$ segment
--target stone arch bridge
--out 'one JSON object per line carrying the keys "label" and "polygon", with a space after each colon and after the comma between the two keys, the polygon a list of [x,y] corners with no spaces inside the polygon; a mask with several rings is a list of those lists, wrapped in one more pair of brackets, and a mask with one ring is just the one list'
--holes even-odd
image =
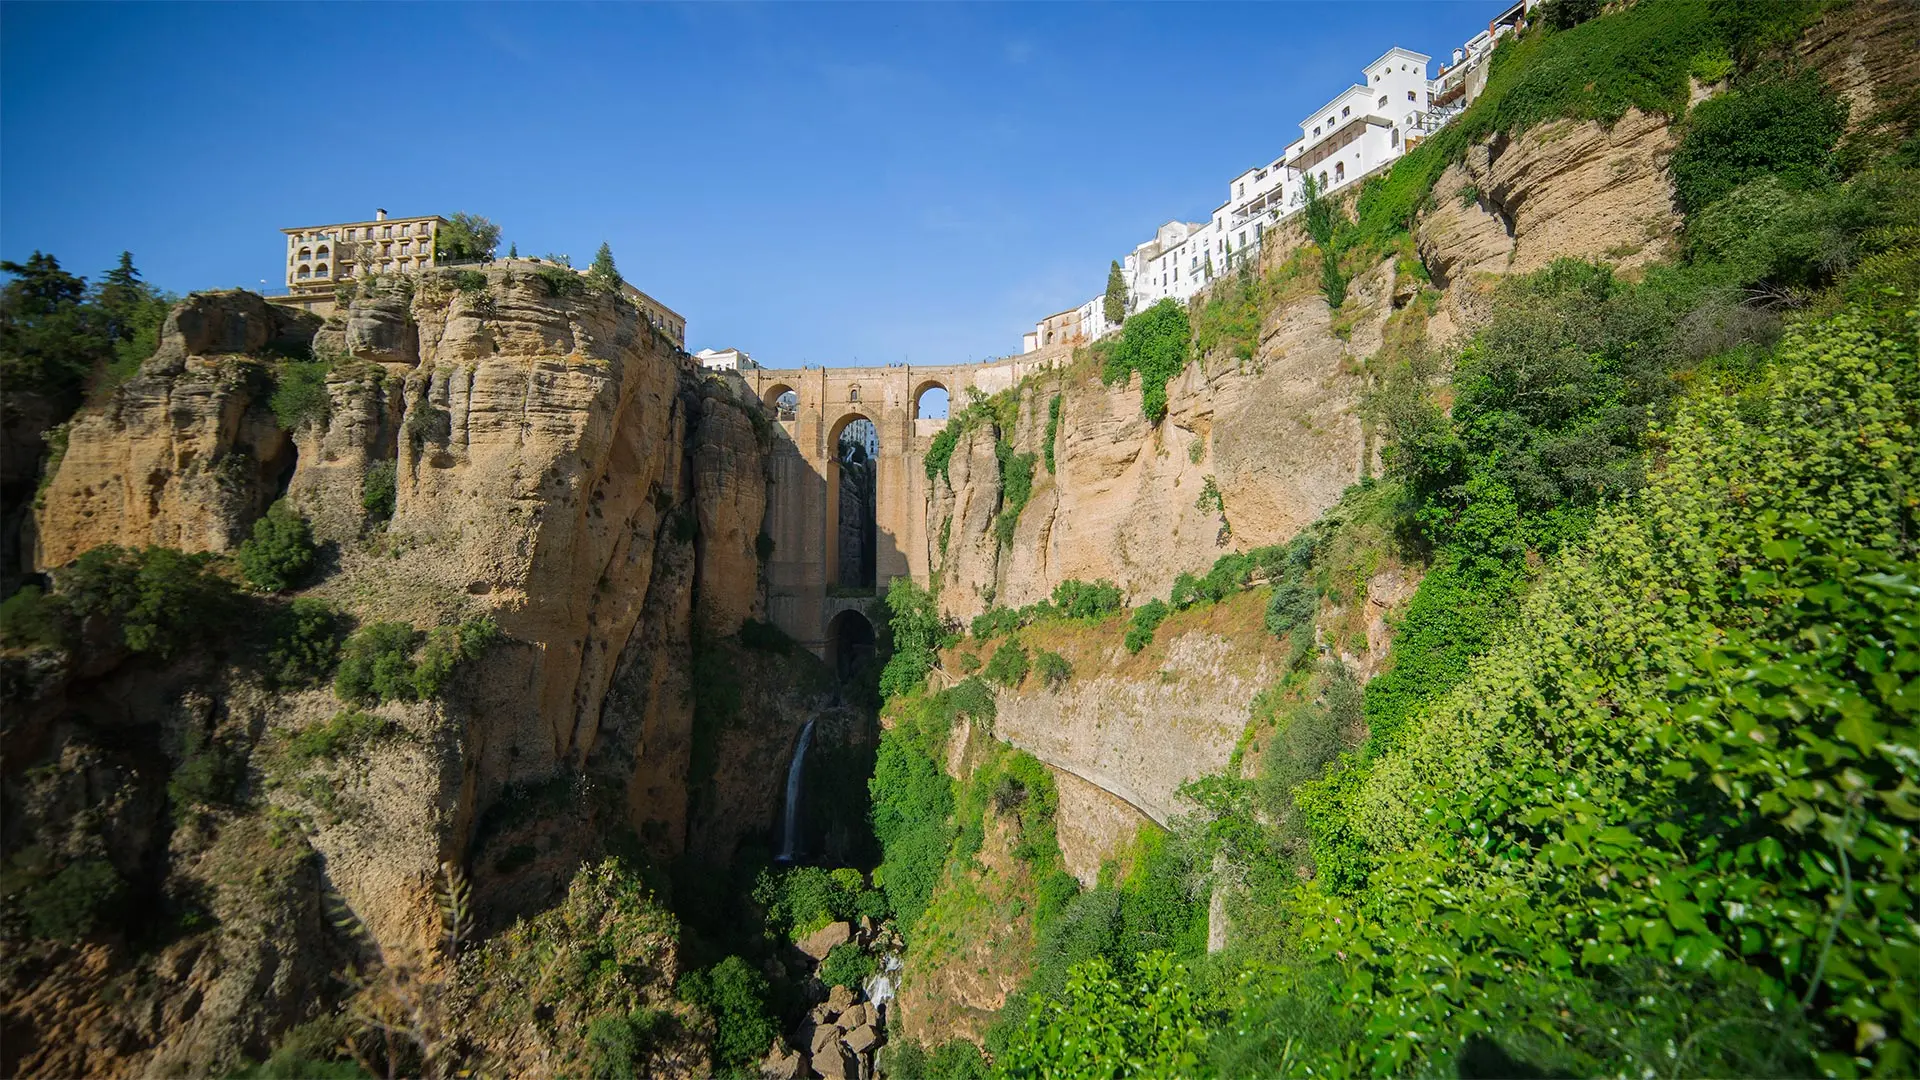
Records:
{"label": "stone arch bridge", "polygon": [[[947,419],[917,419],[918,400],[929,388],[945,389],[952,409],[965,403],[968,388],[990,395],[1014,386],[1028,374],[1064,362],[1071,351],[1057,348],[984,364],[937,366],[754,368],[738,372],[777,422],[767,530],[775,544],[768,568],[768,620],[823,658],[834,663],[844,612],[865,614],[894,578],[906,576],[923,585],[929,581],[929,542],[926,532],[927,485],[923,460],[933,437],[946,427]],[[842,432],[861,418],[873,423],[878,439],[874,481],[873,588],[841,580],[841,465],[836,452]],[[789,408],[782,408],[780,399],[790,391]]]}

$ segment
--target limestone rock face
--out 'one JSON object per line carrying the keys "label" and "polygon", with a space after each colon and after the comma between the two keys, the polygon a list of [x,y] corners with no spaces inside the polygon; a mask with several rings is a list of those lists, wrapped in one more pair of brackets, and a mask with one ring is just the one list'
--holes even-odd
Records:
{"label": "limestone rock face", "polygon": [[[1013,436],[1015,451],[1043,455],[1050,397],[1062,394],[1053,473],[1037,462],[1032,497],[1017,521],[1010,545],[1001,546],[993,528],[1003,503],[992,430],[977,427],[960,436],[945,479],[935,477],[928,505],[929,563],[940,576],[942,606],[964,620],[996,604],[1017,607],[1046,598],[1061,580],[1113,579],[1135,603],[1167,594],[1175,577],[1186,571],[1204,572],[1222,554],[1285,541],[1332,504],[1367,469],[1370,450],[1356,411],[1361,385],[1358,362],[1377,348],[1398,292],[1391,263],[1357,276],[1348,303],[1353,319],[1345,338],[1333,334],[1327,305],[1315,291],[1278,303],[1264,324],[1253,359],[1192,364],[1169,385],[1169,409],[1161,424],[1151,424],[1141,412],[1138,379],[1129,387],[1103,387],[1091,376],[1030,384]],[[1221,496],[1219,508],[1202,499],[1210,478]]]}
{"label": "limestone rock face", "polygon": [[270,350],[296,355],[307,351],[320,324],[318,316],[269,303],[256,293],[234,290],[195,293],[174,307],[163,324],[156,354],[143,365],[143,373],[178,373],[189,357],[237,354],[252,355]]}
{"label": "limestone rock face", "polygon": [[693,434],[691,458],[697,534],[699,613],[707,630],[719,636],[735,633],[745,619],[764,616],[757,543],[766,515],[768,500],[765,460],[768,451],[759,441],[745,407],[718,392],[708,392],[701,397],[699,418]]}
{"label": "limestone rock face", "polygon": [[266,404],[270,389],[258,364],[241,356],[194,356],[181,360],[176,371],[160,365],[160,356],[115,392],[105,409],[82,411],[70,424],[67,447],[34,520],[38,544],[33,562],[40,569],[65,565],[87,550],[107,543],[128,546],[164,545],[190,552],[230,550],[246,537],[245,528],[264,510],[293,464],[292,444]]}
{"label": "limestone rock face", "polygon": [[1449,167],[1436,182],[1432,208],[1422,215],[1418,232],[1419,251],[1437,286],[1444,287],[1479,273],[1529,273],[1559,258],[1588,259],[1630,270],[1670,256],[1680,221],[1666,165],[1678,143],[1667,118],[1633,109],[1610,127],[1594,121],[1557,120],[1513,137],[1501,133],[1469,149],[1464,160]]}
{"label": "limestone rock face", "polygon": [[1894,107],[1920,83],[1920,11],[1904,0],[1879,0],[1840,7],[1811,25],[1796,45],[1796,52],[1822,73],[1829,87],[1849,104],[1849,129],[1856,131],[1873,126],[1883,110]]}

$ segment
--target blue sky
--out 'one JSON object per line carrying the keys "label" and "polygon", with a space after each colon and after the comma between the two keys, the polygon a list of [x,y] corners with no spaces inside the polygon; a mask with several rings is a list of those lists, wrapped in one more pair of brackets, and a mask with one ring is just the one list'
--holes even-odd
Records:
{"label": "blue sky", "polygon": [[149,280],[170,290],[283,284],[281,227],[367,218],[377,205],[398,214],[481,212],[526,254],[567,253],[583,266],[604,239],[627,278],[689,318],[689,348],[740,346],[770,365],[964,362],[1017,351],[1024,328],[1103,289],[1107,265],[1172,217],[1203,221],[1239,170],[1279,155],[1305,114],[1357,79],[1364,64],[1397,43],[1442,58],[1496,14],[1496,2],[1477,3],[904,5],[17,4],[0,4],[0,257],[18,260],[38,248],[92,278],[128,248]]}

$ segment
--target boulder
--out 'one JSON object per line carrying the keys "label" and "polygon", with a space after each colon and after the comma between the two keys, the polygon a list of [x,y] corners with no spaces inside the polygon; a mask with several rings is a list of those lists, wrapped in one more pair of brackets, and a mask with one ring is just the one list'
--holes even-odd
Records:
{"label": "boulder", "polygon": [[865,1025],[872,1025],[875,1020],[875,1015],[872,1005],[865,1003],[858,1003],[847,1009],[838,1019],[838,1026],[843,1029],[850,1030]]}
{"label": "boulder", "polygon": [[843,921],[832,923],[811,934],[798,944],[798,949],[816,961],[823,960],[831,949],[850,940],[852,931],[849,923]]}
{"label": "boulder", "polygon": [[790,1050],[776,1037],[773,1041],[769,1054],[762,1062],[760,1072],[763,1080],[800,1080],[805,1074],[806,1059],[797,1051]]}
{"label": "boulder", "polygon": [[811,1056],[810,1063],[813,1072],[826,1080],[856,1080],[858,1074],[856,1066],[848,1060],[847,1056],[838,1045],[833,1045]]}
{"label": "boulder", "polygon": [[839,1040],[842,1034],[841,1029],[830,1023],[820,1025],[815,1028],[809,1041],[809,1051],[813,1054],[819,1054],[834,1046]]}
{"label": "boulder", "polygon": [[839,1016],[854,1004],[855,996],[853,991],[846,987],[836,985],[830,991],[826,1005],[830,1013],[835,1016]]}
{"label": "boulder", "polygon": [[847,1034],[843,1041],[847,1048],[858,1054],[864,1054],[880,1042],[880,1036],[871,1025],[863,1024]]}

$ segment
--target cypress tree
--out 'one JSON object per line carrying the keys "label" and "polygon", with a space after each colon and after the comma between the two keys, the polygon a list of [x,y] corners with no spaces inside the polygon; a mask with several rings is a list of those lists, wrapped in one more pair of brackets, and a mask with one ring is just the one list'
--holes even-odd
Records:
{"label": "cypress tree", "polygon": [[1118,325],[1124,322],[1126,316],[1127,300],[1127,287],[1120,265],[1116,260],[1111,263],[1104,302],[1104,315],[1109,324]]}

